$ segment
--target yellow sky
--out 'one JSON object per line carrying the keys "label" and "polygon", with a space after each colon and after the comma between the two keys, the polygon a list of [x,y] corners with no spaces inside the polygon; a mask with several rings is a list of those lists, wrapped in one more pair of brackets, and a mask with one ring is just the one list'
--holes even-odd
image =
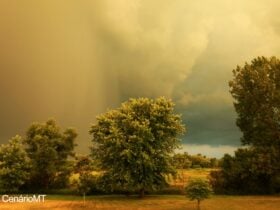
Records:
{"label": "yellow sky", "polygon": [[173,98],[178,106],[178,111],[183,113],[184,120],[189,127],[189,132],[184,141],[191,144],[232,145],[238,144],[240,135],[234,124],[235,116],[227,85],[232,69],[257,56],[280,56],[280,38],[279,34],[280,18],[278,14],[280,3],[275,0],[249,0],[245,1],[237,0],[200,0],[196,1],[182,0],[87,0],[80,1],[70,0],[50,0],[46,1],[30,0],[1,0],[0,5],[0,48],[0,141],[5,142],[13,135],[23,132],[32,121],[43,121],[50,117],[54,117],[64,126],[75,126],[80,134],[79,142],[83,151],[89,144],[90,138],[87,132],[96,115],[118,105],[129,97],[147,96],[152,97],[163,95]]}

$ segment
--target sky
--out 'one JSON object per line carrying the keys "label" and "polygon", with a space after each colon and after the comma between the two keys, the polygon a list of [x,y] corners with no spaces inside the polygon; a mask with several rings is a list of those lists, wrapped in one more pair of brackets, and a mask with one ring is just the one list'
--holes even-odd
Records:
{"label": "sky", "polygon": [[0,143],[6,143],[8,139],[17,134],[23,135],[32,122],[43,122],[50,118],[55,118],[62,127],[75,127],[79,134],[77,141],[78,145],[77,152],[87,153],[91,138],[88,132],[97,115],[119,106],[124,101],[131,97],[153,97],[163,96],[170,98],[176,103],[176,112],[181,114],[187,129],[186,135],[182,137],[182,150],[191,153],[201,153],[211,156],[221,157],[225,153],[232,153],[240,144],[241,133],[235,124],[236,114],[233,107],[233,100],[229,92],[228,82],[232,79],[232,70],[238,65],[243,65],[258,56],[280,56],[280,3],[276,0],[208,0],[93,0],[50,0],[46,1],[30,0],[1,0],[0,6]]}

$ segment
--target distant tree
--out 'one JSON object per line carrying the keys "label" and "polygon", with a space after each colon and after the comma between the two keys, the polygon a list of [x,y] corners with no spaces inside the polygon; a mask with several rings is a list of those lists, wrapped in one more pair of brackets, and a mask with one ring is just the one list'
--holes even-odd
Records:
{"label": "distant tree", "polygon": [[75,180],[73,184],[77,192],[83,196],[83,201],[85,206],[86,196],[93,188],[96,188],[96,186],[95,186],[97,182],[97,177],[92,174],[92,173],[88,171],[84,171],[79,174],[79,178]]}
{"label": "distant tree", "polygon": [[208,180],[198,179],[193,179],[192,181],[191,179],[185,189],[186,195],[190,200],[196,200],[197,202],[197,210],[200,210],[200,204],[202,200],[209,198],[212,193],[212,191],[211,187],[207,181]]}
{"label": "distant tree", "polygon": [[74,141],[77,135],[76,130],[69,128],[62,132],[54,120],[49,120],[45,123],[33,123],[27,131],[26,137],[24,141],[26,147],[26,151],[30,159],[31,167],[31,178],[28,186],[33,186],[37,189],[44,189],[62,187],[61,182],[67,183],[68,178],[71,172],[71,169],[68,158],[74,155],[73,151],[75,146]]}
{"label": "distant tree", "polygon": [[190,167],[195,168],[210,168],[211,165],[210,160],[210,159],[205,156],[200,155],[202,154],[196,154],[198,155],[193,155],[191,156],[192,166]]}
{"label": "distant tree", "polygon": [[191,157],[188,153],[184,152],[183,154],[178,153],[174,154],[174,156],[172,158],[172,165],[177,169],[187,169],[191,167],[192,165]]}
{"label": "distant tree", "polygon": [[172,158],[172,162],[173,166],[177,169],[199,168],[213,168],[218,167],[218,160],[215,158],[209,158],[200,154],[194,155],[189,155],[189,154],[185,152],[183,153],[178,153],[174,154]]}
{"label": "distant tree", "polygon": [[93,160],[89,157],[91,156],[85,155],[80,155],[75,157],[75,162],[74,171],[75,173],[92,172],[94,170],[95,166],[93,164]]}
{"label": "distant tree", "polygon": [[210,166],[211,168],[215,168],[219,167],[219,159],[215,158],[210,158]]}
{"label": "distant tree", "polygon": [[174,105],[171,101],[162,97],[154,100],[146,98],[131,99],[122,104],[120,108],[110,111],[97,117],[97,123],[91,126],[90,133],[93,137],[92,155],[100,162],[101,169],[105,172],[105,177],[110,177],[112,189],[130,190],[139,192],[140,197],[143,197],[145,190],[158,188],[166,184],[165,174],[175,174],[175,171],[171,164],[171,155],[178,146],[180,142],[178,136],[183,133],[185,129],[180,116],[174,113]]}
{"label": "distant tree", "polygon": [[9,144],[2,144],[0,148],[0,187],[1,191],[5,192],[14,193],[18,192],[19,188],[29,179],[30,173],[30,162],[28,157],[24,149],[22,142],[22,138],[18,135],[9,140]]}

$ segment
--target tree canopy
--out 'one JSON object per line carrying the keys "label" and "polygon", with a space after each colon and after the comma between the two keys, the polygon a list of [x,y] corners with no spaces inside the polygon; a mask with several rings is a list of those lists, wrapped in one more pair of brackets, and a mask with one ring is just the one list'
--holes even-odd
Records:
{"label": "tree canopy", "polygon": [[280,192],[280,100],[280,61],[274,57],[268,58],[262,57],[258,57],[249,64],[247,63],[242,67],[238,66],[233,71],[233,80],[229,82],[230,91],[234,99],[234,106],[237,113],[237,125],[243,133],[242,142],[248,148],[236,150],[234,158],[229,155],[225,155],[222,161],[222,171],[212,173],[212,182],[215,187],[216,192],[241,193],[271,193]]}
{"label": "tree canopy", "polygon": [[112,189],[135,190],[139,192],[140,196],[144,196],[144,191],[148,189],[154,189],[166,184],[165,175],[176,173],[171,164],[171,155],[179,145],[180,141],[178,138],[179,135],[184,133],[185,129],[180,116],[174,113],[174,103],[170,100],[162,97],[154,100],[146,98],[131,99],[121,105],[121,107],[107,112],[97,117],[97,123],[92,125],[90,132],[93,138],[92,154],[94,158],[98,159],[100,162],[101,169],[105,171],[105,176],[110,177]]}
{"label": "tree canopy", "polygon": [[212,190],[207,180],[199,179],[193,179],[192,181],[191,179],[185,189],[186,195],[190,200],[197,200],[197,209],[200,209],[200,202],[205,199],[209,198],[212,192]]}
{"label": "tree canopy", "polygon": [[238,116],[237,121],[237,125],[243,133],[242,143],[244,144],[263,147],[275,146],[277,145],[280,149],[280,61],[274,57],[269,58],[259,57],[251,61],[251,64],[246,63],[243,67],[238,66],[233,72],[234,79],[229,82],[230,91],[234,99],[234,106]]}
{"label": "tree canopy", "polygon": [[24,139],[27,154],[30,159],[31,167],[31,177],[29,185],[31,186],[36,186],[37,189],[47,189],[54,186],[64,185],[67,180],[66,178],[71,173],[69,166],[68,157],[74,155],[73,151],[75,146],[74,141],[77,135],[76,131],[74,129],[70,128],[65,129],[65,131],[61,131],[55,120],[49,120],[45,123],[33,123],[29,128]]}
{"label": "tree canopy", "polygon": [[13,193],[17,192],[22,185],[29,179],[30,171],[30,161],[23,147],[22,138],[18,135],[9,140],[8,144],[1,145],[0,150],[0,190],[3,192],[8,192]]}

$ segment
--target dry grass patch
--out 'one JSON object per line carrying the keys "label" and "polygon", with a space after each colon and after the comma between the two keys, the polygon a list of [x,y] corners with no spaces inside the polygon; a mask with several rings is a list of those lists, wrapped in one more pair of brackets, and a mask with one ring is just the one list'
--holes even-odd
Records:
{"label": "dry grass patch", "polygon": [[[3,210],[71,210],[88,210],[92,209],[103,210],[196,210],[196,203],[188,200],[183,196],[149,196],[141,200],[135,197],[127,198],[123,196],[90,196],[87,201],[85,207],[80,197],[70,196],[71,197],[63,196],[55,197],[49,196],[45,203],[36,203],[12,204],[0,203],[0,209]],[[203,201],[201,206],[203,210],[274,210],[279,210],[280,204],[280,196],[216,196],[208,200]],[[60,197],[60,200],[50,200],[53,199],[57,199]]]}

